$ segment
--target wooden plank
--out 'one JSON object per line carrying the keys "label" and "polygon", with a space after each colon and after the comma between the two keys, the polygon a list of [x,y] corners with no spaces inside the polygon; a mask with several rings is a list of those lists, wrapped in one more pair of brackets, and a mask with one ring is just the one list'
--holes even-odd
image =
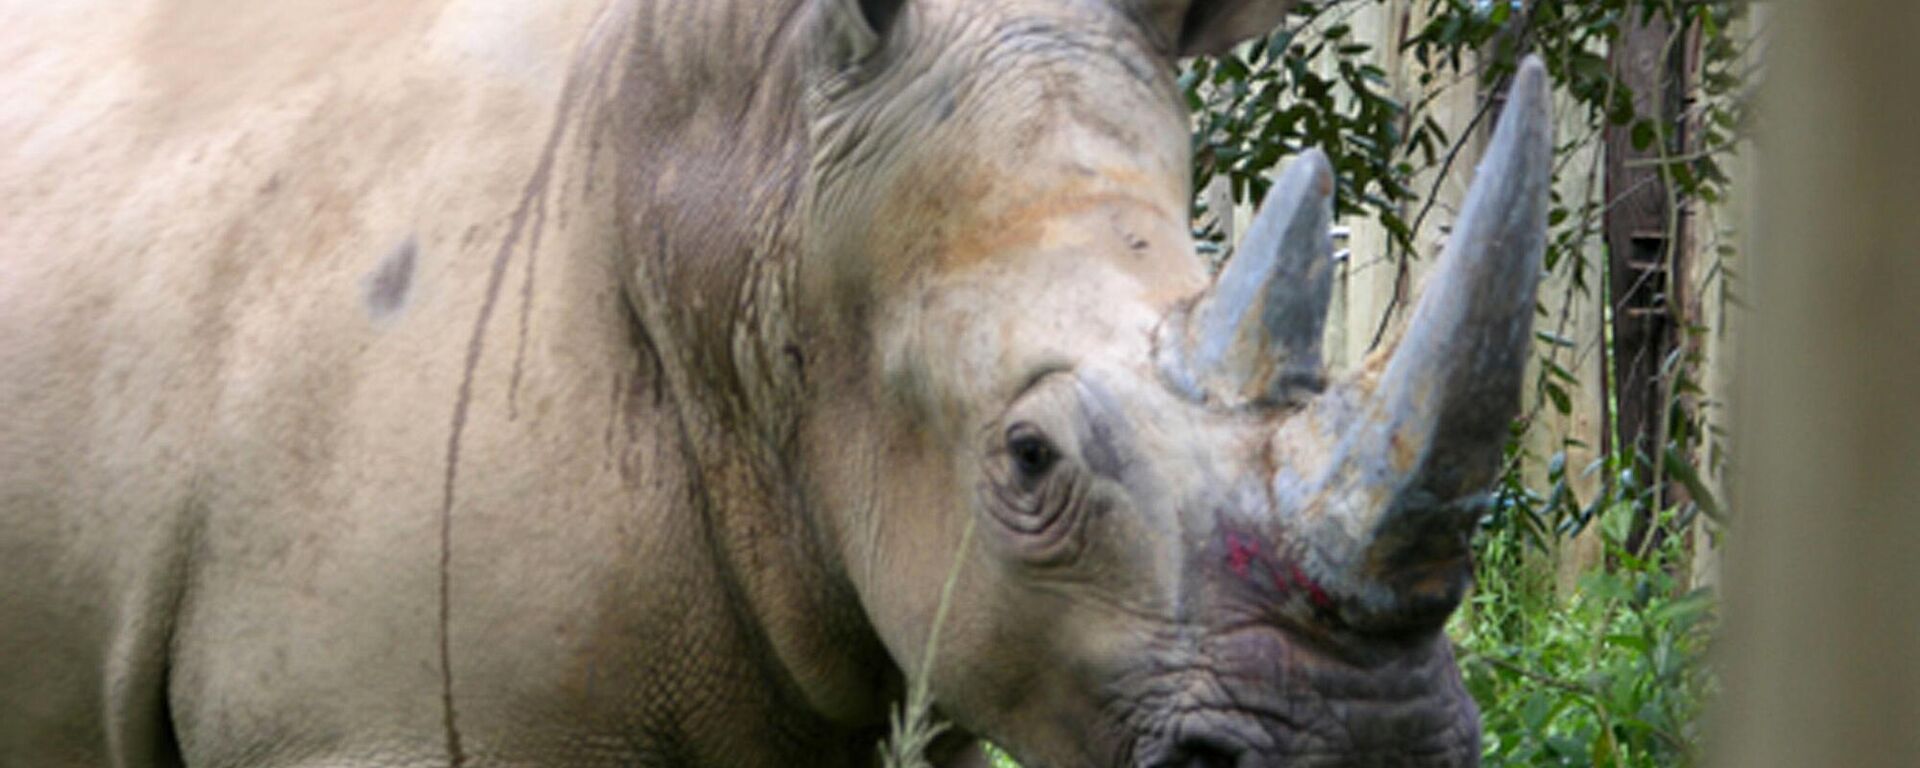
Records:
{"label": "wooden plank", "polygon": [[1920,752],[1920,244],[1920,158],[1912,132],[1920,122],[1920,49],[1910,38],[1920,23],[1920,4],[1905,0],[1828,0],[1818,3],[1783,3],[1769,69],[1762,205],[1744,345],[1737,430],[1739,491],[1726,572],[1725,683],[1712,761],[1729,767],[1910,766]]}

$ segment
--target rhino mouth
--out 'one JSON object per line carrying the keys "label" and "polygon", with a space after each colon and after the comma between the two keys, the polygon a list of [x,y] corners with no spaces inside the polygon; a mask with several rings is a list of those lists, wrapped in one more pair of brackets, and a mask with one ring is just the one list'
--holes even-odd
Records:
{"label": "rhino mouth", "polygon": [[1186,664],[1137,677],[1117,708],[1126,734],[1111,764],[1144,768],[1271,768],[1303,766],[1454,767],[1479,765],[1479,719],[1476,706],[1463,687],[1447,639],[1438,633],[1416,641],[1392,641],[1369,658],[1331,655],[1279,628],[1246,629],[1209,640]]}

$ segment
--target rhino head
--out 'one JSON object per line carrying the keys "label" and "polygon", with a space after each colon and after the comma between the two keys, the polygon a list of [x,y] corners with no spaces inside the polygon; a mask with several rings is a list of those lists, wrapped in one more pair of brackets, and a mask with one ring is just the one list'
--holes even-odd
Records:
{"label": "rhino head", "polygon": [[1328,376],[1319,351],[1331,280],[1329,221],[1335,180],[1323,155],[1311,151],[1288,163],[1232,260],[1212,279],[1192,250],[1189,127],[1171,72],[1177,55],[1218,50],[1279,24],[1289,3],[1252,0],[837,0],[817,6],[806,120],[812,155],[796,323],[811,360],[797,443],[807,500],[872,628],[902,671],[925,671],[937,709],[964,730],[1000,743],[1028,765],[1476,765],[1479,722],[1441,629],[1471,580],[1470,535],[1518,403],[1544,237],[1550,154],[1547,85],[1537,62],[1523,67],[1461,217],[1397,344],[1345,376]]}

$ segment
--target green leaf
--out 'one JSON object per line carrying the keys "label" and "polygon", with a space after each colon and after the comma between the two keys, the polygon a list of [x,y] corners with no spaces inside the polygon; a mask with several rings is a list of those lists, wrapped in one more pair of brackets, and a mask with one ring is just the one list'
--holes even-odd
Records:
{"label": "green leaf", "polygon": [[1572,408],[1571,398],[1561,386],[1552,382],[1547,382],[1542,388],[1551,401],[1556,411],[1562,415],[1570,415]]}
{"label": "green leaf", "polygon": [[1657,129],[1650,120],[1642,119],[1634,122],[1632,126],[1630,139],[1633,149],[1637,151],[1645,151],[1654,144],[1658,137]]}
{"label": "green leaf", "polygon": [[1709,518],[1718,521],[1723,519],[1723,513],[1712,492],[1702,480],[1692,463],[1679,453],[1675,445],[1668,445],[1664,452],[1664,462],[1667,473],[1682,484],[1694,501]]}
{"label": "green leaf", "polygon": [[1543,330],[1536,330],[1535,335],[1536,339],[1558,348],[1572,348],[1576,345],[1572,339]]}

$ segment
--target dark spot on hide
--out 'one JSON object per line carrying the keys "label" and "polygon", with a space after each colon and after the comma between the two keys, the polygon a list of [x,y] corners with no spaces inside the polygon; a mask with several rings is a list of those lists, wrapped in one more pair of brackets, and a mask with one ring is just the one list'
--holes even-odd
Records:
{"label": "dark spot on hide", "polygon": [[394,313],[403,306],[410,288],[417,255],[417,245],[414,237],[409,236],[381,261],[364,279],[364,292],[369,314],[376,319],[384,318]]}

